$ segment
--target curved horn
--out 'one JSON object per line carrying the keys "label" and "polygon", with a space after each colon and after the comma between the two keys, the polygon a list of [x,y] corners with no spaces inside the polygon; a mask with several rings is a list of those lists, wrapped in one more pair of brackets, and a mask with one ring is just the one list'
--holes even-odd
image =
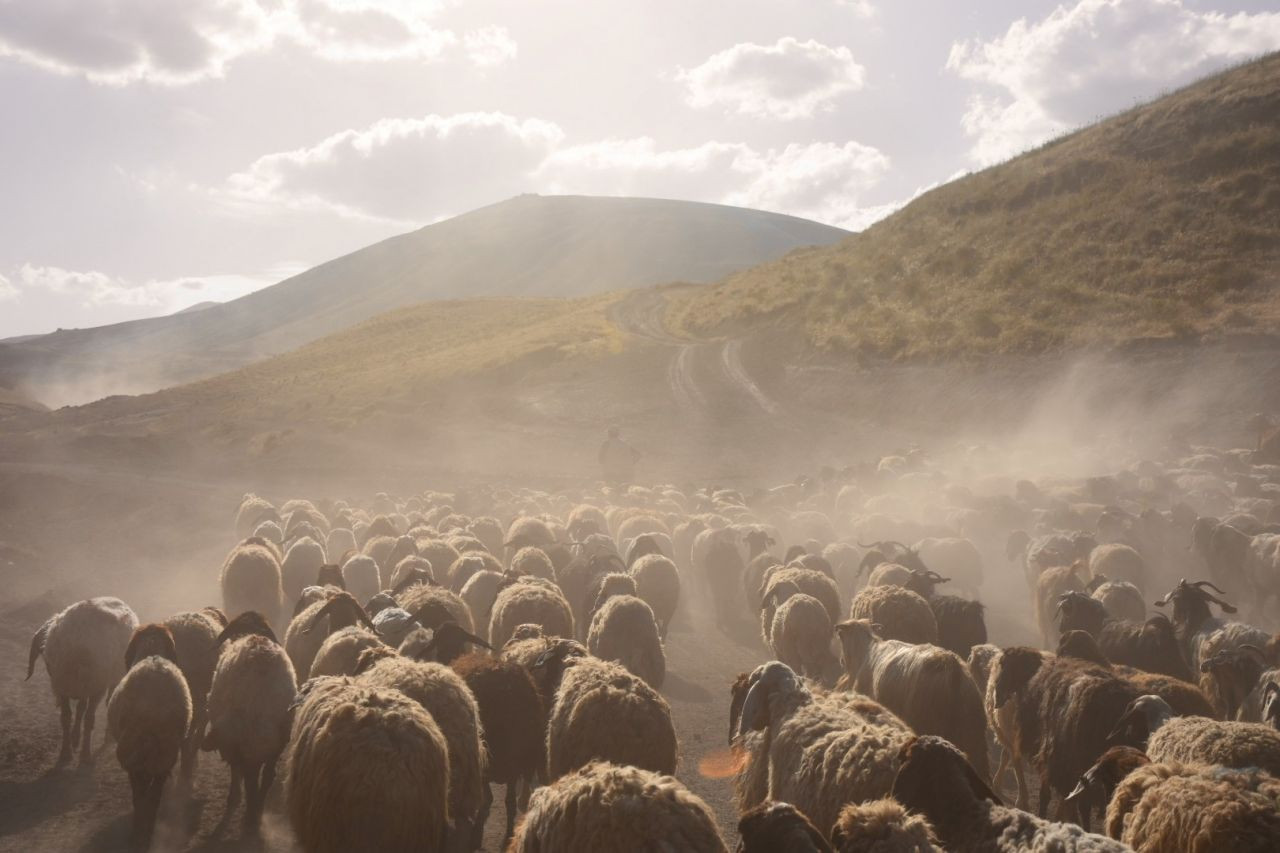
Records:
{"label": "curved horn", "polygon": [[308,625],[302,629],[302,633],[309,634],[313,632],[320,622],[321,618],[331,615],[335,608],[338,596],[334,595],[325,604],[312,618]]}
{"label": "curved horn", "polygon": [[1225,591],[1219,588],[1213,583],[1207,580],[1203,580],[1194,582],[1188,585],[1202,589],[1207,586],[1214,590],[1218,595],[1226,595]]}
{"label": "curved horn", "polygon": [[486,641],[471,633],[462,630],[462,634],[466,639],[469,642],[490,651],[494,651],[494,648]]}
{"label": "curved horn", "polygon": [[739,739],[745,736],[747,732],[755,729],[753,722],[760,711],[760,707],[766,700],[764,694],[766,688],[761,688],[761,683],[758,679],[748,690],[739,718],[738,735]]}

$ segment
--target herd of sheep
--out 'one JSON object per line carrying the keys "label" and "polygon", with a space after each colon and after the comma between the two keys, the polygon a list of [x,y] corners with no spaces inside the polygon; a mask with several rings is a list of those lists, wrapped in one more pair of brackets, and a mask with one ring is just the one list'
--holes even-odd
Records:
{"label": "herd of sheep", "polygon": [[[667,668],[663,646],[673,619],[731,633],[758,622],[763,663],[713,686],[725,705],[741,851],[1280,851],[1280,597],[1280,465],[1258,464],[1250,452],[1189,447],[1100,476],[1030,480],[968,474],[981,459],[938,464],[917,451],[767,489],[590,486],[553,492],[497,487],[399,497],[381,493],[367,503],[244,496],[235,519],[236,542],[220,570],[221,607],[184,612],[145,626],[119,598],[82,600],[50,618],[32,638],[28,679],[42,655],[62,718],[61,761],[88,760],[97,707],[106,699],[107,731],[133,790],[133,841],[148,846],[170,775],[188,783],[201,751],[216,752],[231,770],[226,813],[240,807],[250,830],[260,821],[279,766],[282,810],[303,851],[479,849],[497,785],[504,786],[507,851],[727,851],[711,808],[676,777],[688,767],[662,690]],[[1039,642],[1001,647],[988,642],[988,620],[995,636]]]}

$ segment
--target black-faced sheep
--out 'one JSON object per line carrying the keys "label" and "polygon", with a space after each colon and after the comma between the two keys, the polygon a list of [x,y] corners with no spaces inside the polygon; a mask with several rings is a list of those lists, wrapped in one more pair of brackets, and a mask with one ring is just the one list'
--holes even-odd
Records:
{"label": "black-faced sheep", "polygon": [[[47,620],[34,635],[30,649],[27,679],[33,674],[36,661],[43,653],[52,691],[59,706],[62,735],[59,765],[71,758],[74,743],[80,740],[80,764],[92,762],[91,742],[97,706],[112,690],[124,673],[125,652],[138,622],[136,615],[124,602],[116,598],[103,597],[85,600],[72,605]],[[71,705],[73,699],[77,703],[73,728]]]}
{"label": "black-faced sheep", "polygon": [[546,711],[530,674],[521,665],[474,652],[454,660],[451,665],[474,695],[479,711],[483,736],[489,758],[474,840],[477,846],[493,800],[491,784],[505,785],[506,827],[504,840],[511,838],[517,814],[517,799],[521,784],[531,787],[535,779],[539,777],[545,760]]}
{"label": "black-faced sheep", "polygon": [[738,743],[743,743],[751,732],[763,733],[751,748],[746,772],[757,779],[763,774],[766,785],[740,784],[739,790],[749,795],[739,800],[742,810],[754,805],[753,795],[791,803],[816,825],[833,826],[842,807],[848,803],[877,799],[887,795],[897,768],[899,749],[912,734],[908,726],[875,701],[856,694],[833,694],[817,700],[785,663],[771,662],[757,668],[746,680],[735,683],[735,700],[730,709],[730,724]]}
{"label": "black-faced sheep", "polygon": [[348,678],[328,677],[311,680],[304,687],[291,730],[285,780],[286,813],[299,843],[307,853],[344,853],[355,850],[444,850],[449,842],[449,758],[443,734],[428,712],[397,690],[362,685]]}
{"label": "black-faced sheep", "polygon": [[951,595],[938,594],[935,587],[950,580],[934,571],[911,570],[911,576],[905,587],[926,599],[937,621],[938,639],[937,644],[963,658],[967,658],[973,646],[986,643],[988,638],[984,615],[984,605],[980,602]]}
{"label": "black-faced sheep", "polygon": [[596,760],[635,766],[665,774],[674,773],[678,758],[678,745],[669,707],[665,699],[642,680],[617,663],[590,657],[573,657],[563,661],[565,668],[548,721],[546,746],[548,778],[552,780]]}
{"label": "black-faced sheep", "polygon": [[116,687],[107,708],[107,731],[115,738],[117,759],[129,778],[132,791],[133,816],[132,837],[144,849],[149,845],[158,813],[163,788],[186,743],[192,718],[192,701],[185,679],[176,664],[177,654],[173,638],[168,629],[160,625],[148,625],[136,630],[126,653],[127,671]]}
{"label": "black-faced sheep", "polygon": [[1158,695],[1143,695],[1134,699],[1125,709],[1110,735],[1111,742],[1142,748],[1153,761],[1209,764],[1240,768],[1258,767],[1274,775],[1280,775],[1280,731],[1260,723],[1215,720],[1202,717],[1175,717],[1171,705]]}
{"label": "black-faced sheep", "polygon": [[882,639],[875,633],[873,624],[865,620],[852,620],[836,625],[845,675],[840,684],[875,699],[899,716],[918,734],[933,734],[946,738],[964,751],[973,767],[985,778],[989,778],[986,731],[987,723],[982,696],[962,660],[953,653],[937,646],[908,644],[900,641]]}
{"label": "black-faced sheep", "polygon": [[285,633],[284,646],[299,678],[305,681],[310,675],[312,666],[317,654],[330,634],[347,627],[362,625],[373,631],[374,625],[355,598],[346,592],[329,592],[326,598],[309,605],[292,619]]}
{"label": "black-faced sheep", "polygon": [[824,835],[816,829],[806,816],[790,804],[766,801],[746,811],[737,822],[741,841],[738,853],[773,853],[778,850],[790,853],[832,853],[833,848]]}
{"label": "black-faced sheep", "polygon": [[942,846],[953,853],[1013,851],[1052,851],[1056,853],[1125,853],[1129,847],[1103,836],[1091,834],[1072,824],[1048,822],[1016,808],[1006,807],[954,746],[939,737],[923,736],[910,740],[901,750],[899,767],[892,786],[892,796],[911,812],[925,816]]}
{"label": "black-faced sheep", "polygon": [[228,814],[239,798],[242,782],[246,793],[245,823],[255,824],[260,817],[267,793],[275,777],[277,760],[288,742],[291,711],[297,688],[294,670],[287,653],[276,641],[265,619],[260,614],[250,611],[232,620],[218,638],[220,652],[208,699],[209,728],[203,739],[203,749],[217,751],[231,768],[231,780],[227,803]]}
{"label": "black-faced sheep", "polygon": [[1094,638],[1102,652],[1110,662],[1134,667],[1143,671],[1162,674],[1192,682],[1191,672],[1184,658],[1172,624],[1164,616],[1156,616],[1141,624],[1135,624],[1112,617],[1102,602],[1083,592],[1068,592],[1060,597],[1057,605],[1059,630],[1063,633],[1075,630],[1082,630]]}
{"label": "black-faced sheep", "polygon": [[594,762],[536,791],[508,849],[511,853],[540,853],[544,851],[592,851],[596,853],[660,853],[667,850],[695,853],[729,853],[709,807],[675,778],[633,767]]}

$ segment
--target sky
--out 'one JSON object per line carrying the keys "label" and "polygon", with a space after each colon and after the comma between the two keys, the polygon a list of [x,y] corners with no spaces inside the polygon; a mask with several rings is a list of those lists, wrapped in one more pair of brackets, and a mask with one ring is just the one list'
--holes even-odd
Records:
{"label": "sky", "polygon": [[386,237],[525,192],[657,196],[758,207],[860,230],[928,189],[1200,77],[1280,46],[1280,3],[1215,0],[982,0],[42,0],[0,0],[0,338],[164,314],[207,300],[229,300]]}

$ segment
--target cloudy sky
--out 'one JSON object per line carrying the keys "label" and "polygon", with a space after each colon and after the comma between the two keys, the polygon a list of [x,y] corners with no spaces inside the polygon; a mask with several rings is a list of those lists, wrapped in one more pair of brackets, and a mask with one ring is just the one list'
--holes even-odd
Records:
{"label": "cloudy sky", "polygon": [[0,0],[0,337],[112,322],[234,297],[378,239],[523,192],[645,195],[723,202],[785,212],[857,229],[886,214],[918,192],[1232,63],[1280,47],[1280,0],[1066,0],[386,0]]}

